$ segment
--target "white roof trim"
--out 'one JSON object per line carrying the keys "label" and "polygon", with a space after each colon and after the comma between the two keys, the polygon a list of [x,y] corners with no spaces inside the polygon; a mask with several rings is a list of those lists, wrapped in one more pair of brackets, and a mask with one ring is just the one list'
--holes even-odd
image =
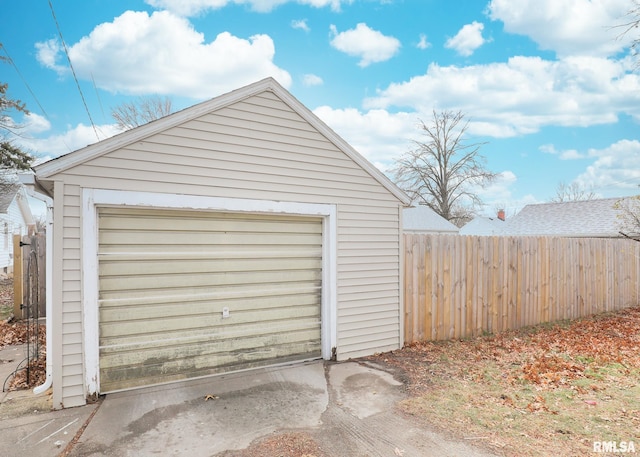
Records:
{"label": "white roof trim", "polygon": [[361,155],[274,79],[270,77],[198,104],[149,123],[93,144],[86,147],[51,160],[34,167],[37,179],[43,180],[99,156],[166,130],[264,91],[269,90],[273,92],[295,111],[346,154],[404,204],[408,205],[410,201],[409,197],[378,169]]}
{"label": "white roof trim", "polygon": [[28,197],[24,185],[21,185],[16,197],[17,203],[23,218],[24,222],[28,225],[35,224],[35,220],[32,213],[31,208],[28,201]]}

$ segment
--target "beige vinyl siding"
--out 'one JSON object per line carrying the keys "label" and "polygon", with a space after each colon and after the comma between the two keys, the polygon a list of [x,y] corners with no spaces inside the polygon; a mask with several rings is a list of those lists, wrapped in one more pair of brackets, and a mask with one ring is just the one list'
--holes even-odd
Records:
{"label": "beige vinyl siding", "polygon": [[[100,371],[100,393],[286,361],[321,357],[321,330],[322,218],[273,216],[180,210],[160,210],[104,207],[99,209]],[[229,317],[222,316],[223,308],[229,308]]]}
{"label": "beige vinyl siding", "polygon": [[[395,196],[271,92],[264,92],[232,105],[77,165],[55,176],[74,188],[92,188],[308,203],[333,204],[337,209],[337,356],[339,360],[400,347],[400,274],[399,201]],[[73,228],[74,249],[80,246],[78,227],[81,204],[76,200],[65,207],[65,227]],[[79,275],[77,255],[70,243],[65,262]],[[63,304],[76,317],[77,299]],[[78,293],[68,289],[67,297]],[[69,335],[76,340],[75,328]]]}
{"label": "beige vinyl siding", "polygon": [[81,222],[80,213],[80,187],[73,185],[64,185],[64,194],[61,198],[63,202],[63,229],[55,233],[62,235],[62,301],[64,305],[61,316],[62,336],[62,348],[61,353],[63,370],[61,379],[62,387],[62,401],[65,407],[79,406],[85,403],[83,367],[81,277],[81,255],[80,226]]}
{"label": "beige vinyl siding", "polygon": [[[244,127],[236,132],[225,133],[225,128],[219,127],[220,133],[213,133],[205,128],[208,124],[213,129],[217,124],[193,121],[99,158],[66,172],[78,176],[83,183],[89,178],[96,182],[96,187],[112,188],[111,177],[144,186],[145,190],[163,192],[168,184],[191,188],[187,193],[197,195],[202,193],[202,187],[212,186],[223,196],[242,198],[255,198],[256,193],[277,189],[277,194],[266,194],[263,198],[269,198],[320,203],[346,196],[375,201],[390,201],[390,193],[343,153],[316,132],[312,132],[313,140],[283,133],[266,138],[264,132],[276,127],[281,120],[275,115],[255,121],[249,107],[243,112],[246,117]],[[215,120],[224,126],[229,108],[203,118]],[[270,154],[278,154],[280,163],[255,163],[256,156],[266,158]],[[146,161],[139,156],[139,146],[154,152]],[[293,125],[293,133],[304,127],[308,130],[308,124],[299,118]],[[255,103],[263,101],[263,97],[252,97],[253,103],[242,102],[250,107],[260,106]],[[188,154],[189,162],[184,160]]]}
{"label": "beige vinyl siding", "polygon": [[339,206],[338,223],[339,252],[337,269],[338,283],[338,317],[337,321],[338,341],[338,355],[341,360],[398,348],[400,344],[396,339],[400,333],[400,293],[399,258],[400,260],[398,205],[383,205],[366,200],[353,204],[345,198],[345,202]]}

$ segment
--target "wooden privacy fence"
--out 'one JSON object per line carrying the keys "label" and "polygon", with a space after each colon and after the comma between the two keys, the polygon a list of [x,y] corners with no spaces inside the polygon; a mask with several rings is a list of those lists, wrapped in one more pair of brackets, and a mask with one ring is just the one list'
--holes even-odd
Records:
{"label": "wooden privacy fence", "polygon": [[525,237],[493,237],[404,234],[405,248],[405,342],[463,338],[565,319],[572,319],[600,312],[616,310],[638,304],[640,285],[640,243],[625,239]]}
{"label": "wooden privacy fence", "polygon": [[46,283],[45,279],[46,271],[45,259],[46,249],[46,240],[44,232],[30,235],[13,235],[13,255],[14,309],[14,315],[18,318],[41,318],[46,316],[46,308],[45,291]]}

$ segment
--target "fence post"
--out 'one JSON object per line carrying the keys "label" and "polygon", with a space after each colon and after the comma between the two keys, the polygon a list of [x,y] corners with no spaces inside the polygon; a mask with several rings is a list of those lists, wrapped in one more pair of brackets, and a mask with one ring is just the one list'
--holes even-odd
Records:
{"label": "fence post", "polygon": [[41,318],[46,316],[46,280],[45,282],[46,274],[46,242],[45,233],[39,232],[34,237],[37,241],[37,260],[38,268],[37,277],[38,289],[37,298],[38,296],[39,315]]}
{"label": "fence post", "polygon": [[22,247],[20,246],[21,240],[21,235],[17,234],[13,234],[13,273],[14,295],[13,313],[16,318],[22,318],[22,310],[21,306],[23,302],[23,262]]}

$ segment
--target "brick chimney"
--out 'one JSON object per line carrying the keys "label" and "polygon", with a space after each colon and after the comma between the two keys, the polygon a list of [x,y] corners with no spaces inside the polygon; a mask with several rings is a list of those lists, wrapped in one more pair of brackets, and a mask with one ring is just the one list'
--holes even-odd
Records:
{"label": "brick chimney", "polygon": [[499,220],[505,221],[505,211],[503,209],[501,209],[497,211],[497,216]]}

